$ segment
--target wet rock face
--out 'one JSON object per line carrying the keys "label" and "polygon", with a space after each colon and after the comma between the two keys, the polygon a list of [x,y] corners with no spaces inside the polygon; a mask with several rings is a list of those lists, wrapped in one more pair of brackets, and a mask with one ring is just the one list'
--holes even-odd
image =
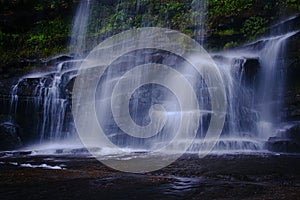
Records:
{"label": "wet rock face", "polygon": [[299,31],[296,35],[289,40],[286,46],[286,53],[285,58],[287,78],[286,82],[285,99],[285,115],[287,120],[300,120],[300,78],[299,80],[300,74],[300,35]]}
{"label": "wet rock face", "polygon": [[9,150],[18,148],[22,146],[22,141],[19,135],[20,131],[20,127],[16,124],[12,122],[2,122],[0,125],[0,150]]}
{"label": "wet rock face", "polygon": [[248,58],[245,63],[244,66],[245,73],[247,78],[252,79],[254,79],[255,75],[257,75],[260,65],[259,60],[259,58]]}
{"label": "wet rock face", "polygon": [[287,130],[285,134],[286,137],[291,139],[294,140],[300,144],[300,124],[298,124],[294,126]]}
{"label": "wet rock face", "polygon": [[271,137],[266,144],[266,148],[271,151],[277,152],[294,153],[300,153],[300,124],[297,124],[288,129],[279,136],[277,137]]}
{"label": "wet rock face", "polygon": [[270,138],[266,145],[267,149],[274,152],[292,153],[299,153],[300,151],[300,145],[296,142],[290,139],[284,139],[277,137],[273,137],[271,138]]}

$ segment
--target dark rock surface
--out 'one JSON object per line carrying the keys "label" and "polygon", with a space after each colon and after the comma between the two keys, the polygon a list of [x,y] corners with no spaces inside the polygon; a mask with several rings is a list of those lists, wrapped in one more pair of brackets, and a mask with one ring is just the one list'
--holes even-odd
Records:
{"label": "dark rock surface", "polygon": [[14,149],[18,148],[22,146],[22,141],[20,137],[20,127],[16,124],[12,122],[8,121],[6,122],[4,122],[0,123],[0,150],[7,150]]}
{"label": "dark rock surface", "polygon": [[[236,155],[210,156],[200,159],[196,156],[192,155],[185,155],[174,163],[167,167],[155,172],[140,174],[133,174],[115,171],[105,166],[95,159],[86,157],[52,156],[29,156],[25,154],[23,156],[0,158],[0,198],[8,200],[27,199],[41,199],[45,200],[62,199],[149,199],[190,199],[194,200],[199,199],[203,200],[218,199],[256,200],[265,199],[299,199],[300,191],[300,156],[278,155]],[[39,168],[22,167],[21,164],[29,164],[34,165],[39,165],[43,163],[52,166],[64,166],[65,169],[59,170],[54,170]]]}
{"label": "dark rock surface", "polygon": [[294,153],[300,153],[300,146],[298,143],[291,139],[287,139],[275,137],[273,137],[269,139],[266,145],[267,145],[267,149],[273,152],[277,152]]}
{"label": "dark rock surface", "polygon": [[266,144],[266,148],[271,151],[276,152],[296,153],[300,153],[300,124],[295,124],[295,125],[280,133],[280,135],[276,137],[271,137]]}
{"label": "dark rock surface", "polygon": [[296,124],[286,131],[285,136],[288,138],[292,139],[297,142],[300,143],[300,124]]}
{"label": "dark rock surface", "polygon": [[[285,114],[285,118],[288,120],[300,120],[300,78],[299,80],[300,74],[300,33],[298,32],[298,33],[289,39],[285,47],[286,52],[283,58],[285,62],[285,67],[287,79],[286,80],[286,87],[284,96],[285,100],[285,108],[284,112]],[[298,20],[298,30],[300,29],[300,20]]]}

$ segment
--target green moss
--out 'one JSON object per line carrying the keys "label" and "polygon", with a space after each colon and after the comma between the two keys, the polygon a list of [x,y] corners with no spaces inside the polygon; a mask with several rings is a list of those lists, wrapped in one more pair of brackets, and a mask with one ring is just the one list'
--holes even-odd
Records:
{"label": "green moss", "polygon": [[[180,0],[124,0],[120,1],[112,1],[109,3],[102,1],[92,1],[93,5],[89,15],[87,41],[100,38],[103,39],[113,34],[133,27],[137,28],[150,26],[157,27],[163,27],[178,30],[192,37],[199,24],[200,13],[207,16],[207,24],[206,28],[207,34],[226,36],[242,33],[243,37],[238,37],[239,44],[243,40],[252,40],[264,32],[272,17],[276,14],[278,10],[289,8],[300,10],[299,0],[260,1],[254,0],[207,0],[207,6],[208,8],[207,13],[201,13],[197,10],[193,10],[195,1],[191,0],[184,1]],[[24,57],[29,57],[37,53],[42,57],[48,57],[59,53],[66,52],[69,38],[70,37],[71,21],[79,1],[69,0],[18,1],[1,1],[0,12],[6,16],[9,14],[18,12],[37,13],[37,19],[23,20],[20,25],[12,24],[1,24],[0,37],[0,57],[2,66],[13,60]],[[230,48],[236,45],[234,41],[225,43],[230,40],[216,41],[208,48]],[[89,49],[95,44],[90,42]],[[22,23],[28,20],[29,24]]]}
{"label": "green moss", "polygon": [[235,30],[231,29],[227,29],[225,30],[221,30],[214,32],[215,34],[220,35],[232,35],[237,33]]}
{"label": "green moss", "polygon": [[286,0],[285,4],[287,4],[284,6],[296,9],[299,11],[300,11],[300,4],[299,0]]}
{"label": "green moss", "polygon": [[250,39],[248,40],[253,40],[258,36],[265,32],[265,26],[268,22],[268,19],[266,19],[262,17],[257,16],[255,17],[251,17],[245,21],[242,28],[241,29],[241,33],[246,37]]}
{"label": "green moss", "polygon": [[16,67],[15,72],[26,72],[31,71],[37,68],[37,66],[35,65],[29,65],[21,68],[17,68]]}
{"label": "green moss", "polygon": [[238,43],[234,41],[230,41],[232,42],[229,42],[225,44],[223,50],[224,48],[224,50],[233,48],[238,46]]}
{"label": "green moss", "polygon": [[212,17],[219,16],[235,16],[242,12],[251,8],[252,8],[254,1],[255,0],[209,0],[208,2],[209,12],[210,16],[214,16]]}

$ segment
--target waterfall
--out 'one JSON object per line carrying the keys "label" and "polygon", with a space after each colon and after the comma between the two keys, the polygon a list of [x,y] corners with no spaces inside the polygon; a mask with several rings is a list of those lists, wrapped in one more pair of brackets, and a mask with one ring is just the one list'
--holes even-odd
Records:
{"label": "waterfall", "polygon": [[[81,62],[81,60],[76,58],[82,57],[82,54],[86,48],[86,39],[90,5],[90,1],[82,0],[79,4],[74,20],[73,25],[70,44],[70,52],[74,54],[76,59],[58,62],[54,68],[44,72],[36,73],[23,77],[12,87],[11,94],[11,100],[10,107],[11,113],[17,114],[18,110],[22,112],[26,112],[34,122],[31,126],[32,126],[29,131],[31,135],[38,137],[40,142],[49,141],[56,141],[69,136],[70,134],[68,124],[70,123],[70,119],[66,119],[67,111],[69,106],[69,101],[66,93],[65,92],[67,85],[71,79],[75,76],[76,70]],[[29,96],[23,95],[21,89],[31,90]],[[23,102],[28,102],[23,105],[18,107],[18,105],[23,103],[18,101],[21,97]]]}
{"label": "waterfall", "polygon": [[12,114],[16,115],[17,119],[20,112],[23,114],[19,116],[21,118],[25,116],[30,118],[29,133],[31,137],[35,136],[39,138],[40,142],[52,140],[59,140],[68,136],[63,129],[66,128],[69,121],[66,121],[66,113],[69,106],[69,102],[67,98],[66,89],[67,85],[76,73],[75,63],[81,62],[79,60],[62,61],[53,69],[50,71],[42,73],[35,73],[24,76],[12,87],[10,109]]}
{"label": "waterfall", "polygon": [[199,41],[199,42],[203,47],[205,40],[205,28],[206,18],[207,12],[206,14],[207,8],[207,0],[193,0],[191,4],[192,8],[192,17],[194,21],[195,30],[194,31],[195,40]]}
{"label": "waterfall", "polygon": [[223,134],[215,148],[216,151],[233,150],[262,150],[264,147],[264,142],[276,135],[280,128],[280,124],[282,121],[283,97],[285,78],[285,74],[284,49],[287,39],[296,34],[297,30],[281,35],[274,36],[267,38],[261,39],[242,49],[218,53],[212,55],[220,70],[226,86],[228,111],[227,109],[227,118]]}
{"label": "waterfall", "polygon": [[11,92],[10,107],[10,113],[15,113],[17,112],[18,98],[17,91],[18,93],[18,86],[20,82],[23,79],[19,80],[17,84],[13,86]]}
{"label": "waterfall", "polygon": [[[139,66],[149,62],[153,62],[153,54],[158,62],[174,68],[185,76],[197,90],[197,97],[199,101],[201,111],[210,110],[210,100],[207,96],[207,86],[195,71],[189,69],[184,62],[174,55],[169,55],[168,53],[149,50],[145,52],[135,51],[117,59],[104,73],[104,78],[101,79],[97,88],[97,96],[96,111],[100,124],[107,133],[108,138],[119,146],[126,148],[141,149],[157,148],[169,139],[173,137],[171,133],[178,125],[178,107],[176,107],[177,102],[170,97],[170,93],[154,84],[140,87],[132,92],[133,85],[143,85],[144,81],[148,79],[148,70],[130,75],[125,75],[135,66]],[[234,150],[235,151],[252,151],[263,150],[264,144],[272,134],[276,133],[276,126],[281,121],[275,121],[276,113],[270,115],[269,113],[280,110],[281,92],[279,88],[278,81],[281,85],[284,81],[282,70],[283,62],[279,60],[283,56],[282,48],[289,37],[293,36],[297,32],[291,32],[282,35],[269,37],[258,41],[250,45],[238,50],[217,53],[212,55],[221,74],[226,89],[227,99],[227,113],[225,125],[222,135],[216,145],[215,150],[223,152]],[[162,132],[163,133],[146,141],[126,135],[120,126],[129,125],[129,120],[116,123],[112,109],[115,104],[111,103],[114,87],[123,82],[122,88],[114,95],[121,96],[129,90],[131,97],[129,103],[119,102],[116,107],[129,106],[131,119],[139,125],[147,126],[149,122],[149,114],[152,110],[152,104],[160,104],[167,108],[166,112],[168,116],[172,115],[171,119]],[[192,152],[198,152],[206,130],[209,119],[204,117],[200,119],[200,125],[195,142],[189,150]],[[109,52],[93,53],[90,59],[98,61],[99,57],[108,57],[113,52]],[[172,78],[167,73],[161,78],[158,72],[157,76],[162,79],[167,79],[179,88],[183,87],[178,81],[172,82]],[[273,126],[272,129],[261,128],[261,125],[265,125],[266,121]],[[178,147],[185,144],[185,139],[176,141]],[[114,45],[119,45],[118,48],[124,48],[121,42],[108,47],[113,49]],[[144,43],[153,42],[150,35]],[[130,81],[124,82],[124,75],[130,77]],[[119,118],[125,117],[120,110]],[[269,62],[271,55],[275,62]],[[187,102],[188,98],[182,101]],[[124,45],[129,41],[124,41]],[[268,116],[272,116],[269,120]],[[163,123],[163,117],[161,123]]]}
{"label": "waterfall", "polygon": [[81,0],[78,7],[73,23],[71,35],[70,48],[70,52],[75,53],[76,56],[80,56],[86,49],[86,39],[88,27],[89,14],[90,8],[91,3],[90,0]]}
{"label": "waterfall", "polygon": [[276,128],[279,128],[277,124],[280,124],[282,115],[281,113],[283,102],[283,98],[282,96],[284,87],[285,79],[285,68],[284,57],[285,43],[288,38],[297,33],[298,32],[291,32],[286,34],[273,37],[266,41],[265,42],[264,46],[259,53],[260,57],[261,68],[258,79],[260,87],[258,89],[257,95],[258,99],[257,102],[258,110],[260,114],[260,119],[258,123],[258,127],[259,135],[261,139],[266,140],[270,137],[276,135]]}
{"label": "waterfall", "polygon": [[[97,105],[95,105],[100,124],[107,133],[107,137],[115,144],[125,148],[147,149],[160,148],[166,142],[173,137],[172,133],[178,126],[179,116],[178,101],[172,97],[172,92],[154,83],[134,89],[134,85],[142,85],[149,77],[137,70],[134,75],[126,72],[132,70],[134,66],[153,63],[168,65],[185,76],[197,90],[196,98],[198,99],[202,116],[199,121],[187,121],[188,125],[200,124],[194,144],[190,147],[189,151],[198,152],[202,143],[211,115],[211,102],[209,98],[207,85],[202,77],[196,74],[195,70],[190,70],[185,60],[181,59],[170,53],[150,49],[130,52],[115,60],[104,73],[104,78],[100,79],[96,91]],[[288,32],[262,39],[237,50],[215,53],[211,53],[224,82],[226,93],[227,112],[224,129],[220,138],[214,150],[223,152],[230,150],[262,150],[264,142],[276,132],[277,126],[280,122],[280,112],[282,104],[282,91],[284,87],[284,45],[288,38],[292,36],[297,32]],[[71,116],[71,83],[78,74],[78,68],[82,62],[87,46],[86,37],[88,33],[88,26],[92,1],[80,1],[74,20],[70,45],[70,52],[75,54],[74,58],[59,62],[53,67],[44,71],[35,73],[23,77],[11,88],[10,112],[20,118],[25,116],[18,116],[20,112],[25,112],[31,122],[26,126],[31,128],[29,132],[41,142],[48,141],[57,141],[74,134],[71,130],[73,121]],[[163,113],[167,115],[169,119],[160,134],[147,141],[126,135],[121,128],[129,122],[120,121],[114,122],[114,112],[110,110],[112,90],[124,74],[130,79],[119,88],[117,96],[126,90],[135,89],[128,104],[129,108],[129,113],[133,121],[140,126],[148,126],[151,116],[157,116],[162,123],[165,119]],[[195,38],[202,46],[205,42],[206,0],[194,0],[191,5],[195,22]],[[167,83],[173,86],[178,85],[179,91],[184,91],[184,87],[173,77],[167,74],[164,76],[158,73],[161,80],[168,79]],[[182,95],[185,103],[190,101],[189,96]],[[154,104],[161,104],[168,109],[165,111]],[[151,43],[151,36],[145,38],[145,43]],[[142,26],[150,22],[146,19],[142,19]],[[102,56],[111,56],[107,51]],[[178,141],[177,145],[179,146],[185,141]],[[187,124],[186,133],[190,130]],[[155,73],[149,69],[147,73]],[[137,10],[140,4],[137,0]],[[161,129],[160,125],[154,129]]]}

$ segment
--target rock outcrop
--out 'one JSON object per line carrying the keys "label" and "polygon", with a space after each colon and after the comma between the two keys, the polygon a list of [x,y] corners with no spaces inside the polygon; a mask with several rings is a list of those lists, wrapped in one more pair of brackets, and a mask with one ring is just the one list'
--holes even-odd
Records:
{"label": "rock outcrop", "polygon": [[0,150],[9,150],[18,148],[22,146],[22,141],[20,137],[20,127],[16,124],[13,122],[8,121],[0,123]]}

